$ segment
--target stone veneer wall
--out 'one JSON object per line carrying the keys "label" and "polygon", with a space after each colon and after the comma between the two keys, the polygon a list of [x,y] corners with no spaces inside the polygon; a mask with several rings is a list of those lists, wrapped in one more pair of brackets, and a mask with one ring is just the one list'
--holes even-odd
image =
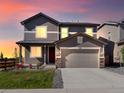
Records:
{"label": "stone veneer wall", "polygon": [[100,68],[106,67],[105,66],[105,58],[100,58]]}

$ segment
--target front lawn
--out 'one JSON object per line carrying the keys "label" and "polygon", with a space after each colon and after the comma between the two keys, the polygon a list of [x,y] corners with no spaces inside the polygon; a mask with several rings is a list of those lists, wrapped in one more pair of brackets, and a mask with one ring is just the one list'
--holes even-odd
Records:
{"label": "front lawn", "polygon": [[52,88],[54,74],[54,70],[47,70],[43,71],[26,71],[10,72],[0,72],[0,89],[30,89],[45,88]]}

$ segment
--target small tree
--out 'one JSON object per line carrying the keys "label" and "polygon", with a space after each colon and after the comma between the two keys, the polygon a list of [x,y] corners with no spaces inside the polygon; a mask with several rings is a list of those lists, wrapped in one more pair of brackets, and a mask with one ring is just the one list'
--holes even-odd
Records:
{"label": "small tree", "polygon": [[122,57],[123,63],[124,66],[124,45],[123,48],[121,50]]}
{"label": "small tree", "polygon": [[3,61],[4,56],[3,58],[3,53],[1,52],[0,57]]}
{"label": "small tree", "polygon": [[14,56],[17,60],[17,48],[15,48],[14,52]]}

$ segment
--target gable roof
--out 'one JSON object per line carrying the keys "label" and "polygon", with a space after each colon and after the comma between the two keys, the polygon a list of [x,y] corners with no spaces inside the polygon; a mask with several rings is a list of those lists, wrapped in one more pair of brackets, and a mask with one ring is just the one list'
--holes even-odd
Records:
{"label": "gable roof", "polygon": [[61,25],[65,25],[67,26],[70,25],[68,26],[73,25],[71,26],[75,25],[78,26],[76,25],[80,26],[84,25],[89,26],[99,26],[100,24],[93,23],[79,22],[60,22],[45,14],[40,12],[40,13],[37,14],[27,19],[26,19],[20,23],[23,25],[32,20],[33,19],[37,18],[38,17],[43,16],[58,24]]}
{"label": "gable roof", "polygon": [[118,45],[119,46],[124,45],[124,39],[122,40],[117,43]]}
{"label": "gable roof", "polygon": [[100,37],[97,39],[105,43],[110,44],[110,43],[114,45],[114,42],[103,37]]}
{"label": "gable roof", "polygon": [[107,25],[112,26],[116,26],[116,27],[120,24],[118,23],[113,23],[107,22],[102,24],[96,29],[98,30],[102,28],[103,26]]}
{"label": "gable roof", "polygon": [[88,35],[83,32],[79,32],[75,34],[74,34],[60,40],[53,42],[56,44],[58,44],[65,41],[77,36],[83,36],[88,38],[94,40],[100,44],[105,45],[107,45],[107,43],[101,41],[96,38],[93,37]]}
{"label": "gable roof", "polygon": [[20,23],[23,25],[31,20],[41,16],[43,16],[49,19],[58,24],[59,22],[60,24],[60,22],[56,20],[51,17],[48,16],[43,13],[41,13],[41,12],[37,14],[27,19],[26,19]]}

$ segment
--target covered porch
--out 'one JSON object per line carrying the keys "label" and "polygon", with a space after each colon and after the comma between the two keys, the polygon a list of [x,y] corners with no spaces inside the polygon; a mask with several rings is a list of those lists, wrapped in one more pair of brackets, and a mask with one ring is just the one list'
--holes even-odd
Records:
{"label": "covered porch", "polygon": [[[55,64],[55,45],[53,43],[47,42],[42,42],[38,41],[40,42],[32,41],[20,41],[15,43],[18,44],[19,48],[19,63],[28,64],[45,64],[43,65],[50,64]],[[25,56],[24,57],[24,62],[22,62],[22,47],[24,47]]]}

